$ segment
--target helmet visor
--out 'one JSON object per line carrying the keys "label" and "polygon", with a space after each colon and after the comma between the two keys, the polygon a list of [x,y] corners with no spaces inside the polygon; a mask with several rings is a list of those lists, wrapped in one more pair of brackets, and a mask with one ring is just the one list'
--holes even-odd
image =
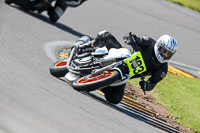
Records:
{"label": "helmet visor", "polygon": [[164,60],[168,60],[172,57],[174,53],[173,53],[170,51],[162,47],[161,48],[160,46],[159,51]]}

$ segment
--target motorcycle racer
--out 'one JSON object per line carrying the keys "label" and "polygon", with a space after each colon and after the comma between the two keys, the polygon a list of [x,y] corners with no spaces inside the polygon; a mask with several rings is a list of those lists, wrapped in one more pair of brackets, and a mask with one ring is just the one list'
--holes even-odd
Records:
{"label": "motorcycle racer", "polygon": [[56,22],[64,13],[66,11],[67,7],[77,7],[81,5],[82,3],[86,1],[87,0],[56,0],[56,2],[54,6],[53,8],[53,6],[49,6],[48,10],[48,14],[50,19],[52,22]]}
{"label": "motorcycle racer", "polygon": [[[144,61],[146,65],[147,71],[142,74],[144,76],[148,76],[149,74],[150,78],[146,81],[140,81],[139,83],[142,89],[146,91],[151,91],[156,85],[159,82],[165,77],[168,71],[168,62],[171,58],[176,52],[178,45],[177,46],[177,41],[172,37],[168,35],[163,35],[156,40],[150,37],[144,36],[140,37],[132,33],[126,35],[122,38],[126,41],[125,42],[131,37],[135,38],[135,43],[140,47],[141,51],[140,51],[143,57]],[[109,50],[112,48],[119,48],[123,47],[121,45],[113,35],[109,32],[105,30],[100,32],[99,33],[95,39],[89,44],[88,43],[88,47],[83,48],[79,51],[83,52],[87,51],[89,48],[91,51],[91,48],[95,49],[95,47],[101,47],[105,46]],[[110,86],[102,89],[102,90],[105,94],[106,99],[112,100],[108,102],[114,103],[116,104],[120,102],[123,97],[124,94],[125,84],[124,85],[111,87]],[[129,44],[132,46],[133,50],[135,49],[133,45]],[[133,76],[132,78],[137,78]],[[107,98],[109,97],[114,97],[112,98]]]}
{"label": "motorcycle racer", "polygon": [[[64,13],[66,11],[67,7],[77,7],[81,5],[82,3],[86,1],[87,0],[5,0],[5,3],[10,5],[11,4],[13,3],[22,7],[27,11],[38,11],[39,14],[43,12],[43,11],[47,11],[49,18],[52,22],[56,22]],[[55,1],[55,5],[54,3]]]}

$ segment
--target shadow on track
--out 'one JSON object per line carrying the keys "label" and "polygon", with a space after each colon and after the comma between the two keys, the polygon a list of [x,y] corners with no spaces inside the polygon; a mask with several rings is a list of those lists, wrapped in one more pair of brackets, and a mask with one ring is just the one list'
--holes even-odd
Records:
{"label": "shadow on track", "polygon": [[[81,37],[87,35],[82,33],[81,33],[75,30],[70,27],[63,24],[59,22],[54,23],[50,21],[48,17],[41,14],[34,13],[32,12],[28,12],[30,13],[26,13],[32,16],[45,22],[60,29],[64,31],[72,34],[80,38]],[[89,36],[91,39],[93,38]]]}
{"label": "shadow on track", "polygon": [[93,38],[86,34],[81,33],[75,30],[70,27],[63,24],[59,22],[54,23],[50,21],[48,17],[42,14],[40,14],[33,12],[29,11],[31,12],[23,10],[24,9],[18,6],[15,6],[11,5],[11,7],[13,7],[19,10],[20,11],[21,11],[27,14],[40,20],[49,24],[58,28],[59,28],[59,29],[74,35],[80,38],[81,37],[87,35],[89,37],[91,38],[89,39],[93,39]]}
{"label": "shadow on track", "polygon": [[145,122],[147,121],[144,121],[144,117],[143,119],[142,117],[137,115],[137,114],[133,112],[128,110],[129,109],[126,109],[114,104],[112,104],[108,102],[103,98],[91,93],[85,92],[79,92],[82,93],[84,95],[85,95],[95,100],[96,101],[101,103],[114,109],[131,117],[142,121]]}
{"label": "shadow on track", "polygon": [[[155,117],[153,117],[140,110],[137,109],[129,106],[123,103],[120,103],[116,105],[114,104],[112,104],[106,101],[104,97],[100,96],[100,94],[98,93],[93,93],[96,91],[90,92],[83,92],[77,91],[77,93],[80,93],[88,97],[89,97],[94,100],[111,108],[124,114],[125,114],[130,117],[136,119],[145,123],[152,126],[164,131],[172,133],[181,133],[178,128],[176,128],[170,125],[165,121],[161,119],[159,119]],[[61,78],[56,78],[62,81],[67,83],[68,85],[72,87],[72,83],[71,83],[66,80]],[[75,89],[74,91],[76,91]]]}
{"label": "shadow on track", "polygon": [[149,125],[153,126],[167,132],[181,133],[180,132],[178,129],[171,126],[166,123],[165,121],[158,119],[155,118],[150,116],[143,112],[137,109],[133,108],[130,107],[125,104],[121,103],[117,104],[118,105],[112,104],[110,103],[105,100],[104,98],[100,97],[97,95],[91,93],[85,92],[79,92],[82,93],[84,95],[85,95],[99,102],[116,110],[124,114],[128,115],[128,116],[143,122]]}

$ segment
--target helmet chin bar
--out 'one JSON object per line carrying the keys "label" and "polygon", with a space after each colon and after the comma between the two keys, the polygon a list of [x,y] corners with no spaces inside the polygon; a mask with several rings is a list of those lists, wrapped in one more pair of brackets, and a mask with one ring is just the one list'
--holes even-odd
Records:
{"label": "helmet chin bar", "polygon": [[[155,43],[154,50],[157,60],[161,63],[164,63],[168,61],[166,60],[164,60],[162,56],[161,55],[161,54],[158,49],[159,49],[160,46],[156,44]],[[156,41],[156,43],[157,43],[157,42]]]}
{"label": "helmet chin bar", "polygon": [[156,56],[158,60],[160,63],[164,63],[168,61],[164,59],[161,55],[161,53],[158,53],[158,56]]}

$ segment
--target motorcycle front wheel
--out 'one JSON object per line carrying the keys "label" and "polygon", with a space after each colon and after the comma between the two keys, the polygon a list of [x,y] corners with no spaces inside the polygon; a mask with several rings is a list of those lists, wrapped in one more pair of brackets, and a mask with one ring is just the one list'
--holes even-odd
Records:
{"label": "motorcycle front wheel", "polygon": [[74,81],[72,86],[75,90],[80,91],[92,91],[109,85],[120,79],[120,75],[118,71],[103,71],[105,72],[95,75],[89,75],[82,77],[79,79],[75,81]]}
{"label": "motorcycle front wheel", "polygon": [[67,59],[65,59],[63,60],[54,62],[50,67],[49,70],[51,75],[55,76],[56,77],[63,77],[67,74],[68,70],[66,66],[67,62]]}

